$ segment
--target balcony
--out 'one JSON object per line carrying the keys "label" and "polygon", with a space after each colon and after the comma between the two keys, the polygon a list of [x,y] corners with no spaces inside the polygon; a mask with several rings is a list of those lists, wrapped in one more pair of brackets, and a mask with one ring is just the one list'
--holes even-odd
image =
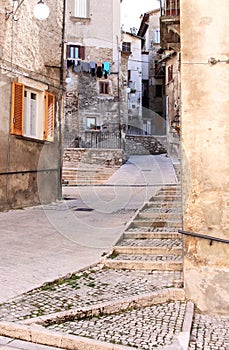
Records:
{"label": "balcony", "polygon": [[178,0],[160,0],[161,17],[175,17],[180,16],[180,1]]}
{"label": "balcony", "polygon": [[160,6],[161,12],[160,23],[161,41],[161,45],[162,49],[166,50],[170,50],[171,49],[177,51],[181,50],[180,49],[180,1],[178,0],[160,0]]}

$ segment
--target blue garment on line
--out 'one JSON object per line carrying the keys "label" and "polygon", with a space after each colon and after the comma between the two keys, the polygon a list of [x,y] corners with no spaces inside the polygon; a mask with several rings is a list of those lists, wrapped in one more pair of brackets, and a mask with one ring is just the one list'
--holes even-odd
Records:
{"label": "blue garment on line", "polygon": [[103,73],[104,75],[105,71],[109,74],[110,74],[110,63],[108,62],[103,62]]}

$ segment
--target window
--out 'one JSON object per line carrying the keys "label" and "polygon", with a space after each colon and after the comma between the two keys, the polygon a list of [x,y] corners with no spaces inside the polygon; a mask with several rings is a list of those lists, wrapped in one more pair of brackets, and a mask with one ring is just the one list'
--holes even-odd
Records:
{"label": "window", "polygon": [[85,58],[85,48],[84,46],[76,45],[67,45],[66,52],[66,58],[69,59],[80,59],[84,60]]}
{"label": "window", "polygon": [[125,52],[131,52],[131,43],[129,42],[123,42],[122,45],[122,51]]}
{"label": "window", "polygon": [[89,129],[95,129],[96,127],[96,118],[94,117],[87,117],[86,120],[86,128]]}
{"label": "window", "polygon": [[160,43],[160,30],[158,29],[156,30],[155,31],[155,38],[154,43]]}
{"label": "window", "polygon": [[42,140],[53,141],[54,137],[54,95],[48,92],[34,91],[30,88],[28,88],[24,85],[20,83],[12,82],[12,99],[11,122],[11,134],[23,136]]}
{"label": "window", "polygon": [[109,94],[109,83],[107,82],[101,82],[100,80],[99,85],[99,93],[102,94]]}
{"label": "window", "polygon": [[84,18],[88,18],[89,16],[89,0],[73,0],[74,2],[74,9],[73,16],[75,17]]}

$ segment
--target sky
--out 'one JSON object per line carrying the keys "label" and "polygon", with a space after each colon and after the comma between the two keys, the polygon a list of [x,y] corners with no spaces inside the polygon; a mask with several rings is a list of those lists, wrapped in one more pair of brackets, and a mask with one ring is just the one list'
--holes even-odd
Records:
{"label": "sky", "polygon": [[123,0],[121,6],[121,24],[123,25],[123,29],[127,31],[128,31],[133,27],[139,28],[141,22],[139,18],[144,13],[149,11],[160,7],[160,1],[156,0]]}

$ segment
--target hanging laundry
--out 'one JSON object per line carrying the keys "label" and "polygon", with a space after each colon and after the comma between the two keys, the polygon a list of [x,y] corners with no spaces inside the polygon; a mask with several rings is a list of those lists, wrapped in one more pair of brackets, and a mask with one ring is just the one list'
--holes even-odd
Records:
{"label": "hanging laundry", "polygon": [[103,74],[102,73],[102,66],[97,66],[97,70],[96,74],[97,72],[97,77],[100,78],[101,78]]}
{"label": "hanging laundry", "polygon": [[86,73],[90,72],[90,66],[88,62],[82,62],[82,68],[83,72],[88,72]]}
{"label": "hanging laundry", "polygon": [[74,60],[67,60],[67,68],[72,67],[74,64]]}
{"label": "hanging laundry", "polygon": [[89,64],[91,69],[97,68],[96,67],[96,62],[92,61],[90,61]]}
{"label": "hanging laundry", "polygon": [[79,61],[76,61],[74,68],[74,72],[76,73],[80,73],[82,70],[82,64],[81,63],[83,62]]}
{"label": "hanging laundry", "polygon": [[110,74],[110,63],[108,62],[103,62],[103,74],[104,74],[106,70],[107,74]]}
{"label": "hanging laundry", "polygon": [[96,68],[91,68],[91,75],[94,77],[96,74]]}

